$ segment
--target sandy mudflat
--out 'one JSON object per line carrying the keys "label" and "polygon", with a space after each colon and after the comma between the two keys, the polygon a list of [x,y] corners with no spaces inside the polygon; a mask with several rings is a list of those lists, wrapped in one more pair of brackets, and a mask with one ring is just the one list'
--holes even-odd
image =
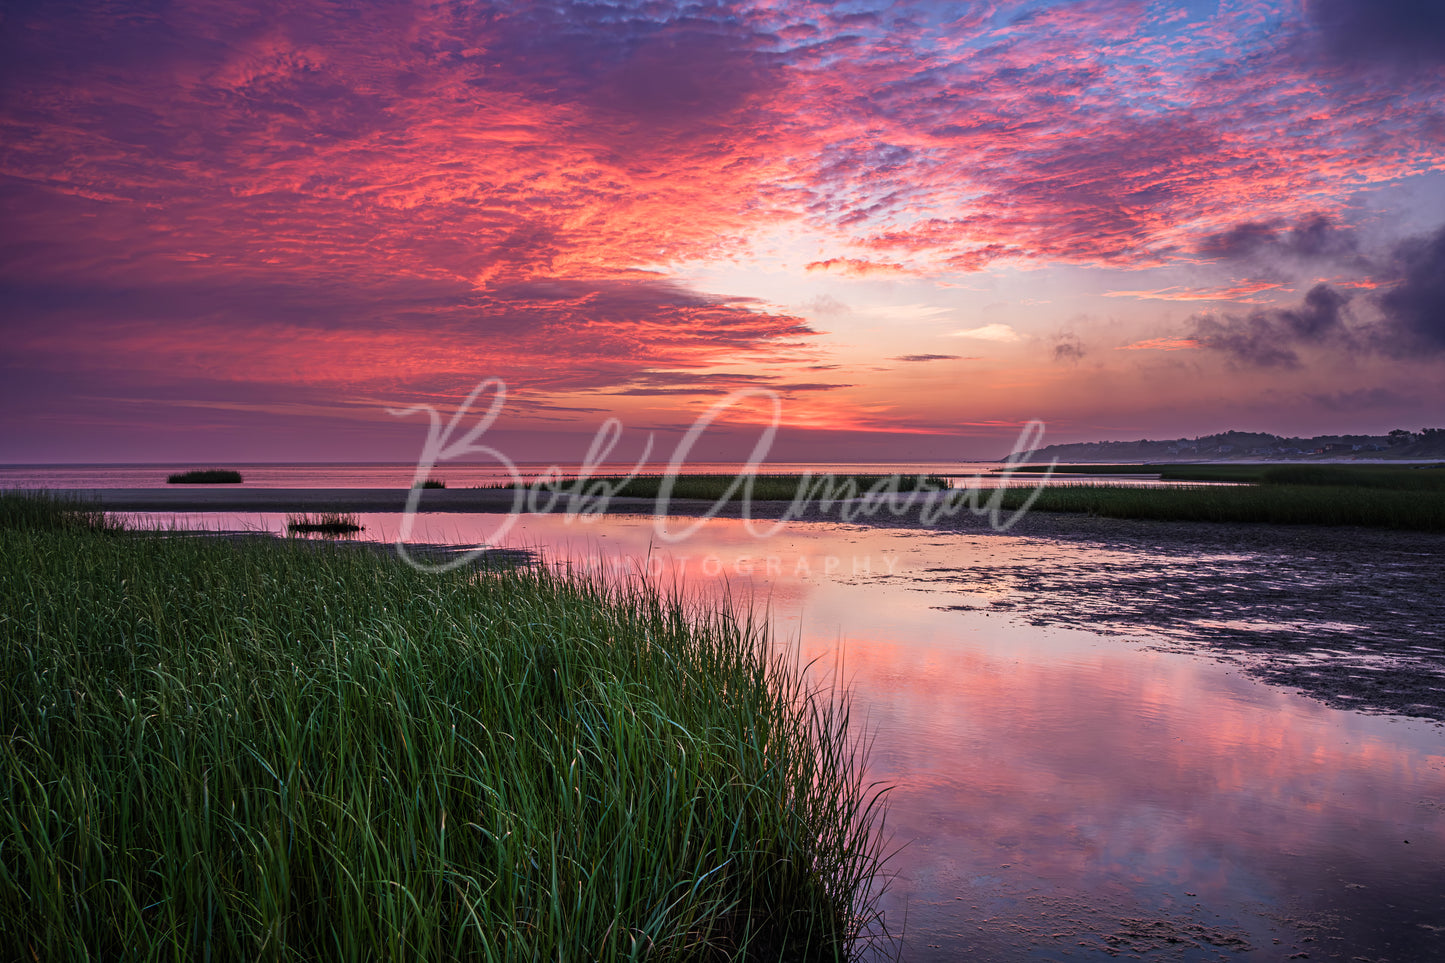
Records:
{"label": "sandy mudflat", "polygon": [[[926,573],[919,581],[1000,595],[993,603],[965,606],[993,610],[1040,625],[1054,625],[1149,638],[1152,647],[1207,655],[1238,664],[1263,681],[1295,689],[1333,707],[1423,717],[1445,724],[1445,625],[1437,602],[1445,579],[1445,534],[1358,528],[1125,520],[1031,512],[1009,534],[1095,547],[1086,564],[1063,564],[1037,559],[1011,559],[1005,551],[995,564]],[[949,529],[967,538],[990,533],[986,520],[963,518],[918,531],[921,538]]]}

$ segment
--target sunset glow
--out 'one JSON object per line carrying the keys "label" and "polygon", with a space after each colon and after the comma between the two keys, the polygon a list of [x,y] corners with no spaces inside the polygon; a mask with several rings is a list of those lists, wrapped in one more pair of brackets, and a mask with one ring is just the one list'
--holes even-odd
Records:
{"label": "sunset glow", "polygon": [[[1417,429],[1445,416],[1445,25],[1420,3],[1087,0],[974,3],[234,3],[183,0],[173,3],[11,5],[3,15],[0,180],[4,217],[3,461],[393,460],[415,457],[425,426],[386,415],[386,407],[454,404],[485,376],[504,378],[511,394],[495,438],[517,459],[578,458],[604,418],[621,417],[631,445],[655,430],[663,452],[701,411],[734,388],[769,387],[784,398],[778,458],[1002,458],[1027,420],[1043,419],[1052,442],[1189,435],[1229,429],[1291,433]],[[740,412],[737,443],[707,453],[734,458],[751,443],[757,419]]]}

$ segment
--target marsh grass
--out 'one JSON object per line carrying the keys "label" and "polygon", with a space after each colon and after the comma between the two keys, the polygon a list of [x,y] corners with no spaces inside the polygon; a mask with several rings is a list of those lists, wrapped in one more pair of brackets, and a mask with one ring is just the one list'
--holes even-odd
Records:
{"label": "marsh grass", "polygon": [[171,484],[235,484],[244,482],[242,476],[239,472],[232,470],[211,470],[195,470],[168,475],[167,482]]}
{"label": "marsh grass", "polygon": [[10,490],[0,492],[0,530],[53,531],[77,530],[101,533],[123,531],[124,523],[110,516],[91,503],[72,496],[41,491]]}
{"label": "marsh grass", "polygon": [[1171,465],[1157,466],[1147,470],[1157,470],[1161,480],[1247,483],[1258,483],[1270,465]]}
{"label": "marsh grass", "polygon": [[[1445,465],[1384,464],[1111,464],[1054,466],[1052,471],[1057,474],[1157,474],[1162,480],[1228,482],[1274,485],[1306,485],[1395,489],[1406,491],[1445,491]],[[1050,471],[1049,466],[1029,465],[994,470],[1033,474]]]}
{"label": "marsh grass", "polygon": [[357,514],[340,512],[321,512],[314,514],[287,515],[287,532],[342,535],[358,533],[364,529]]}
{"label": "marsh grass", "polygon": [[[1354,525],[1428,531],[1445,531],[1445,498],[1430,490],[1398,490],[1360,486],[1283,484],[1223,486],[1211,485],[1148,488],[1082,485],[1050,485],[1041,490],[1030,510],[1083,513],[1116,518],[1194,521],[1326,525]],[[1001,495],[1002,508],[1015,509],[1024,504],[1033,492],[1033,487],[1011,487]]]}
{"label": "marsh grass", "polygon": [[1259,482],[1269,485],[1343,486],[1425,492],[1445,492],[1445,468],[1438,466],[1386,466],[1285,465],[1268,467],[1260,474]]}
{"label": "marsh grass", "polygon": [[414,485],[413,488],[426,489],[446,489],[446,484],[444,480],[435,478],[428,478],[423,481]]}
{"label": "marsh grass", "polygon": [[[943,490],[949,487],[947,479],[937,476],[899,476],[868,474],[838,475],[777,475],[759,474],[752,477],[750,494],[746,482],[735,487],[737,474],[689,474],[676,476],[669,497],[676,499],[697,499],[715,502],[726,497],[731,501],[749,498],[759,501],[793,501],[802,487],[813,498],[852,498],[885,485],[898,492]],[[601,476],[584,479],[568,478],[542,486],[547,491],[597,493],[605,485],[611,494],[623,497],[658,498],[665,475],[652,475],[628,479],[618,476]]]}
{"label": "marsh grass", "polygon": [[7,519],[32,510],[40,525],[6,524],[0,532],[0,699],[6,731],[0,758],[0,945],[24,960],[320,960],[800,960],[849,958],[876,919],[880,796],[865,785],[845,700],[835,688],[811,689],[797,665],[774,653],[760,626],[724,607],[691,605],[648,588],[562,577],[544,567],[427,576],[382,554],[260,540],[178,539],[51,523],[52,509],[0,505]]}

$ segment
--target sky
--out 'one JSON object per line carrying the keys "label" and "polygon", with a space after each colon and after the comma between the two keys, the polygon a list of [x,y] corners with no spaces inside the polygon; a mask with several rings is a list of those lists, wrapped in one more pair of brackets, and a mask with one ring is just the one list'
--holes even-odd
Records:
{"label": "sky", "polygon": [[780,405],[772,460],[965,460],[1004,457],[1028,420],[1044,422],[1047,442],[1186,437],[1231,429],[1305,435],[1445,425],[1445,7],[1435,0],[1027,0],[1023,2],[412,2],[405,0],[10,2],[0,27],[0,463],[414,461],[426,437],[426,416],[390,412],[429,404],[446,416],[483,378],[503,379],[507,397],[483,439],[514,461],[580,461],[607,418],[622,425],[617,457],[634,455],[649,435],[664,461],[708,408],[746,388],[696,443],[695,458],[743,458]]}

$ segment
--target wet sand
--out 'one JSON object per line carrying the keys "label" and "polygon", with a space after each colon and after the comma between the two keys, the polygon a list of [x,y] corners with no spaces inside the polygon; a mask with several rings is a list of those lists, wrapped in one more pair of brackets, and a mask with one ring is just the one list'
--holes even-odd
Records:
{"label": "wet sand", "polygon": [[[938,569],[913,578],[943,586],[965,584],[983,590],[1005,590],[1004,597],[974,606],[1032,622],[1082,628],[1101,633],[1149,636],[1153,645],[1235,661],[1264,681],[1291,687],[1332,706],[1445,720],[1445,622],[1439,615],[1440,592],[1445,586],[1445,534],[1349,528],[1125,520],[1033,511],[1020,518],[1003,534],[1080,543],[1101,548],[1100,563],[1081,569],[1000,554],[994,563],[962,569]],[[402,512],[411,491],[391,489],[245,489],[208,487],[77,491],[110,511]],[[898,516],[886,510],[842,518],[836,505],[831,511],[807,510],[800,520],[917,530],[919,538],[943,532],[984,539],[997,534],[987,518],[966,510],[924,525],[914,512]],[[512,491],[459,489],[421,491],[420,512],[495,513],[513,510]],[[652,499],[613,498],[606,507],[610,514],[650,514],[656,506]],[[673,500],[668,514],[701,515],[714,507],[707,500]],[[789,505],[779,502],[752,505],[753,517],[777,518]],[[716,514],[737,518],[742,507],[730,504]]]}

